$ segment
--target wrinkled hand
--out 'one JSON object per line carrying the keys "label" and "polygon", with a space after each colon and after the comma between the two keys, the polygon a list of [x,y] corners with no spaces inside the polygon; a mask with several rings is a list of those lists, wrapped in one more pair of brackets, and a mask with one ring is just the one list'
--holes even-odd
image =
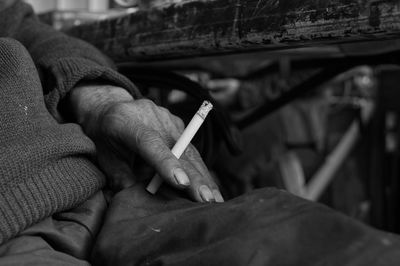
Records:
{"label": "wrinkled hand", "polygon": [[223,200],[218,188],[208,171],[197,150],[191,144],[186,150],[179,161],[170,151],[184,129],[184,125],[181,119],[173,115],[166,109],[158,106],[149,100],[144,99],[134,100],[126,90],[116,87],[100,85],[87,85],[74,88],[70,94],[69,100],[78,123],[82,126],[85,132],[96,144],[99,165],[107,175],[112,189],[119,190],[133,185],[138,182],[149,182],[155,171],[167,182],[178,189],[186,189],[194,200],[201,202],[222,202]]}

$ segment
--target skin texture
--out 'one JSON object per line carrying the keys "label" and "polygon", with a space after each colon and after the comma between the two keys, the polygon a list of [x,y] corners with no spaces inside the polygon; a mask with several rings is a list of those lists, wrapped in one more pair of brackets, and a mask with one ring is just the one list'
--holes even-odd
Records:
{"label": "skin texture", "polygon": [[167,109],[155,105],[152,101],[145,99],[134,100],[126,90],[118,87],[103,85],[80,85],[72,90],[69,96],[69,102],[76,119],[86,133],[96,143],[99,166],[107,174],[109,186],[115,191],[127,188],[140,182],[147,184],[156,172],[169,184],[178,189],[186,190],[195,201],[202,202],[224,202],[217,186],[208,171],[198,152],[191,144],[179,160],[170,151],[184,129],[184,125],[181,119],[171,114]]}

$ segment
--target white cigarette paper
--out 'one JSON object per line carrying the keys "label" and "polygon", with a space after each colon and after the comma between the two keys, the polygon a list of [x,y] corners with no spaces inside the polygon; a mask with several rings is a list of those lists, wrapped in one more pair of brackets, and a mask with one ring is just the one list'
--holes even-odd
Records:
{"label": "white cigarette paper", "polygon": [[[203,103],[186,128],[174,146],[171,151],[178,160],[190,143],[196,133],[203,123],[209,112],[212,110],[213,106],[210,102],[204,101]],[[154,195],[161,185],[163,181],[160,176],[156,175],[149,184],[146,189],[146,190]]]}

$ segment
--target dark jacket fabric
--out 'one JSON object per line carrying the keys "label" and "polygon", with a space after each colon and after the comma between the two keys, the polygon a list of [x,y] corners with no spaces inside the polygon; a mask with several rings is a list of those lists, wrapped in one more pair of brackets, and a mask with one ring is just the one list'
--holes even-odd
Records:
{"label": "dark jacket fabric", "polygon": [[32,226],[17,237],[0,246],[0,265],[99,265],[123,266],[127,265],[242,266],[290,266],[335,266],[339,265],[358,266],[398,266],[400,259],[400,240],[397,236],[373,229],[324,206],[298,198],[286,192],[268,188],[260,189],[236,198],[222,204],[208,204],[196,203],[161,191],[155,196],[145,192],[144,187],[138,185],[121,191],[114,196],[107,208],[104,194],[100,191],[93,196],[82,205],[72,210],[56,214]]}
{"label": "dark jacket fabric", "polygon": [[63,118],[58,105],[77,83],[83,81],[102,81],[125,88],[135,96],[139,94],[131,82],[117,73],[111,61],[90,45],[55,31],[51,27],[41,24],[34,15],[30,6],[20,1],[0,1],[0,244],[16,235],[24,229],[57,212],[71,208],[84,201],[104,185],[104,177],[94,163],[95,146],[83,133],[79,125],[62,123]]}
{"label": "dark jacket fabric", "polygon": [[110,203],[92,253],[92,264],[97,265],[125,265],[216,266],[290,266],[334,266],[338,265],[359,266],[394,266],[400,263],[400,238],[396,235],[379,231],[354,220],[322,205],[299,198],[287,192],[271,188],[265,188],[248,193],[221,204],[199,204],[180,198],[148,195],[139,185],[119,192]]}

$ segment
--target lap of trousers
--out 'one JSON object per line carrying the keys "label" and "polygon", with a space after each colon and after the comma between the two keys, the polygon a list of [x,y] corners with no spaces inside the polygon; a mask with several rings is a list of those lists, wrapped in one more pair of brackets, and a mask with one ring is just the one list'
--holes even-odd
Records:
{"label": "lap of trousers", "polygon": [[304,200],[279,190],[268,188],[257,190],[221,204],[207,204],[195,203],[182,198],[149,195],[142,186],[135,186],[117,193],[107,204],[103,192],[98,192],[83,204],[75,209],[54,215],[26,230],[17,237],[0,246],[0,265],[188,265],[386,265],[398,265],[400,258],[400,238],[395,235],[373,229],[321,205]]}

